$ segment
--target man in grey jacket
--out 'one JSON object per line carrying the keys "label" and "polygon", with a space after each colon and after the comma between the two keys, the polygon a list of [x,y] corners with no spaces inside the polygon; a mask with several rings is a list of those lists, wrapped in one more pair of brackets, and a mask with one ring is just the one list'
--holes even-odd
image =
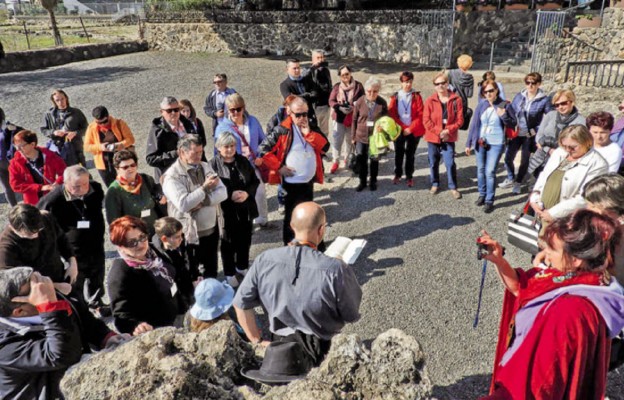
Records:
{"label": "man in grey jacket", "polygon": [[218,266],[218,254],[219,224],[217,224],[217,205],[227,199],[227,189],[209,164],[201,161],[203,154],[203,146],[199,138],[195,135],[186,135],[177,142],[178,158],[163,176],[163,191],[168,200],[168,214],[181,222],[188,245],[189,253],[193,268],[199,268],[199,272],[205,277],[216,278]]}

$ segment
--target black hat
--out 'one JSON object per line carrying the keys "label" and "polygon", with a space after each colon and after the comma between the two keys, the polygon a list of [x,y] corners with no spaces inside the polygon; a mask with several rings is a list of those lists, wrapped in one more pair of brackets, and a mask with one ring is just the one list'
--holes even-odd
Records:
{"label": "black hat", "polygon": [[296,342],[272,342],[268,346],[260,369],[241,370],[241,374],[248,378],[268,385],[275,384],[284,384],[295,380],[304,378],[312,367],[310,360],[300,344]]}

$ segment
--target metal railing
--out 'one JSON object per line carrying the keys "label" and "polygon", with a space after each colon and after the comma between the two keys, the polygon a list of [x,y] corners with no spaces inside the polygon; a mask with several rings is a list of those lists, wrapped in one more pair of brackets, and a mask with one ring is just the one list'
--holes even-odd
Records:
{"label": "metal railing", "polygon": [[576,61],[568,62],[565,73],[564,82],[574,83],[579,85],[608,88],[624,88],[624,60],[606,60],[602,61]]}

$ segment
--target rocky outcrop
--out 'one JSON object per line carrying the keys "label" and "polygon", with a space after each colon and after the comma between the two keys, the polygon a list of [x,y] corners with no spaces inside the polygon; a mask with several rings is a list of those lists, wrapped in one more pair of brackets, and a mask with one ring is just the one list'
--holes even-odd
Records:
{"label": "rocky outcrop", "polygon": [[121,346],[114,351],[97,354],[68,371],[60,386],[68,400],[145,399],[221,399],[256,400],[260,399],[285,400],[313,399],[318,400],[359,399],[430,399],[432,387],[425,364],[425,354],[416,339],[396,329],[389,330],[374,340],[370,350],[366,348],[358,336],[342,334],[333,338],[331,350],[321,365],[311,371],[306,379],[293,382],[287,386],[267,387],[244,379],[240,373],[241,369],[259,365],[260,360],[252,347],[240,339],[230,321],[224,321],[199,334],[190,333],[174,328],[164,328],[148,333]]}

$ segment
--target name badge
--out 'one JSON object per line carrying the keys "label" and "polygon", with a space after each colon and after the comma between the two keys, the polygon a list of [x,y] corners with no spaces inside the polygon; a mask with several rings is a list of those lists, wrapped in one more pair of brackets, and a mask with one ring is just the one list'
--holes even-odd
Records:
{"label": "name badge", "polygon": [[409,113],[405,113],[401,116],[405,119],[410,118],[410,114]]}
{"label": "name badge", "polygon": [[77,226],[78,229],[89,229],[90,227],[90,221],[86,221],[82,220],[83,221],[78,221]]}
{"label": "name badge", "polygon": [[304,155],[305,153],[305,158],[308,159],[309,159],[313,158],[314,154],[315,153],[309,152],[305,152]]}
{"label": "name badge", "polygon": [[492,132],[492,128],[490,127],[486,127],[485,132],[486,134],[490,134]]}
{"label": "name badge", "polygon": [[366,124],[367,127],[374,127],[374,121],[367,121]]}
{"label": "name badge", "polygon": [[141,211],[141,218],[149,217],[151,214],[151,210],[149,209],[145,209]]}
{"label": "name badge", "polygon": [[447,119],[443,119],[443,121],[442,121],[445,126],[447,123]]}
{"label": "name badge", "polygon": [[174,282],[171,287],[170,292],[171,290],[171,296],[174,297],[177,293],[178,289],[176,283]]}

